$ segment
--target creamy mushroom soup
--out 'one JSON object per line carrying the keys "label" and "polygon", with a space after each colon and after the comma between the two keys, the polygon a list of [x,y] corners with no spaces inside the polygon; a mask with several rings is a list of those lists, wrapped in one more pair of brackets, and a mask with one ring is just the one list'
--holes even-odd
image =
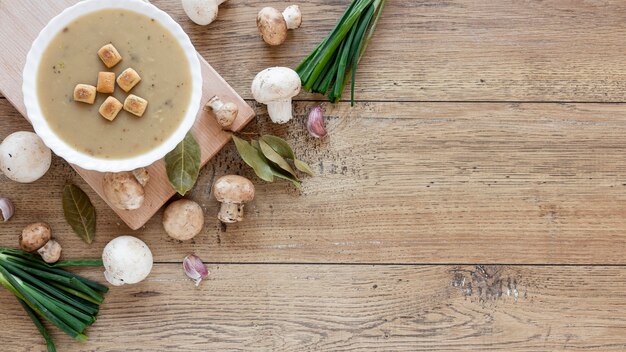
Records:
{"label": "creamy mushroom soup", "polygon": [[[190,69],[184,51],[173,36],[155,20],[135,12],[118,9],[98,11],[79,18],[63,29],[50,43],[44,52],[38,72],[38,96],[43,115],[54,132],[73,148],[93,156],[106,159],[123,159],[142,154],[158,146],[170,136],[180,124],[184,116],[191,97],[191,78]],[[96,86],[99,72],[114,72],[116,78],[127,68],[133,68],[142,79],[127,93],[116,82],[113,95],[122,104],[131,93],[148,101],[147,107],[140,118],[122,109],[112,122],[100,115],[99,108],[110,94],[98,93],[93,105],[74,101],[73,90],[78,83]],[[98,55],[98,50],[107,43],[112,43],[123,59],[113,67],[108,69]]]}

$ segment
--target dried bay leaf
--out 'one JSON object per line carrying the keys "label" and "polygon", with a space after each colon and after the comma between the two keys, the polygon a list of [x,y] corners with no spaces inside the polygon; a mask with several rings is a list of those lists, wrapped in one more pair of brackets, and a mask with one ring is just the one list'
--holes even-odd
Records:
{"label": "dried bay leaf", "polygon": [[258,141],[260,150],[266,158],[274,163],[283,170],[287,172],[293,176],[296,180],[298,179],[296,173],[286,160],[264,141],[262,139]]}
{"label": "dried bay leaf", "polygon": [[280,155],[284,158],[295,160],[296,158],[294,153],[290,145],[283,139],[279,137],[271,135],[264,135],[259,139],[266,143]]}
{"label": "dried bay leaf", "polygon": [[234,135],[232,137],[238,152],[245,163],[253,168],[258,177],[267,182],[272,182],[274,178],[274,174],[267,160],[261,152],[248,142]]}
{"label": "dried bay leaf", "polygon": [[170,152],[164,158],[168,179],[176,191],[183,196],[194,186],[199,173],[201,161],[201,153],[200,148],[192,133],[188,132],[184,139]]}
{"label": "dried bay leaf", "polygon": [[95,209],[86,193],[76,185],[69,184],[64,187],[62,199],[62,202],[64,214],[66,220],[76,234],[85,242],[89,244],[93,241],[96,230],[96,214]]}
{"label": "dried bay leaf", "polygon": [[294,164],[298,170],[307,174],[311,176],[314,176],[314,173],[310,166],[306,163],[298,159],[294,159]]}

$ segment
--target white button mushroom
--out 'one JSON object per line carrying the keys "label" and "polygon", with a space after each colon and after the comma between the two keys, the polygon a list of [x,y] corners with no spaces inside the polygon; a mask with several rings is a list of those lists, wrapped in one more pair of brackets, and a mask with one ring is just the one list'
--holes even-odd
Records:
{"label": "white button mushroom", "polygon": [[254,199],[255,192],[254,185],[249,180],[244,177],[236,175],[226,175],[219,178],[213,185],[213,193],[216,199],[222,203],[218,215],[218,219],[225,223],[234,223],[242,220],[244,212],[244,204]]}
{"label": "white button mushroom", "polygon": [[238,109],[237,105],[231,102],[224,102],[217,96],[213,96],[207,103],[204,108],[205,111],[212,111],[215,115],[217,122],[224,128],[230,127],[236,118],[238,113]]}
{"label": "white button mushroom", "polygon": [[20,131],[12,134],[6,137],[0,146],[0,168],[5,175],[10,179],[22,183],[28,183],[36,181],[44,175],[49,169],[51,162],[51,151],[43,142],[39,136],[32,132]]}
{"label": "white button mushroom", "polygon": [[276,123],[285,123],[292,119],[292,107],[291,103],[292,97],[296,96],[300,91],[301,87],[301,81],[299,75],[291,69],[286,67],[272,67],[259,72],[255,77],[251,85],[252,94],[256,101],[267,105],[268,113],[272,121]]}
{"label": "white button mushroom", "polygon": [[148,174],[145,167],[131,172],[106,173],[103,178],[103,191],[107,199],[114,208],[125,210],[132,210],[140,208],[144,201],[144,197],[145,193],[144,188],[149,179]]}
{"label": "white button mushroom", "polygon": [[105,270],[104,275],[107,281],[113,285],[118,286],[126,284],[135,284],[145,279],[149,274],[153,265],[153,257],[151,252],[147,245],[142,241],[132,236],[121,236],[113,239],[104,247],[102,258]]}
{"label": "white button mushroom", "polygon": [[195,23],[199,25],[207,25],[214,21],[217,16],[218,12],[218,6],[227,0],[182,0],[182,5],[185,12],[190,19]]}
{"label": "white button mushroom", "polygon": [[182,241],[191,239],[201,232],[204,222],[204,216],[202,208],[196,202],[186,199],[182,199],[172,203],[165,209],[162,220],[163,226],[168,235],[173,238]]}
{"label": "white button mushroom", "polygon": [[266,7],[260,10],[256,18],[257,27],[263,40],[270,45],[281,45],[286,39],[288,29],[296,29],[300,27],[302,20],[301,12],[298,5],[291,5],[285,9],[282,13],[276,9],[271,7]]}

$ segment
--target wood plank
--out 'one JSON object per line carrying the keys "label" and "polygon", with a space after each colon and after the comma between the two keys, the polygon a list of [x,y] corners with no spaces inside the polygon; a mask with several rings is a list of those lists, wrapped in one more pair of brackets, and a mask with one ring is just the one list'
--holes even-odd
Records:
{"label": "wood plank", "polygon": [[[81,242],[62,219],[61,189],[68,180],[88,189],[66,164],[55,157],[51,171],[41,180],[26,186],[0,179],[0,194],[15,199],[18,215],[0,228],[0,245],[14,246],[18,232],[31,221],[49,221],[70,257],[98,256],[105,243],[115,235],[132,233],[146,240],[159,261],[179,261],[190,251],[214,261],[233,262],[490,263],[625,264],[626,237],[622,232],[626,225],[626,122],[621,104],[496,104],[436,103],[362,103],[351,109],[348,104],[325,106],[330,137],[322,142],[309,138],[303,123],[311,103],[297,103],[295,122],[281,126],[269,123],[264,107],[254,106],[260,116],[242,134],[247,137],[260,133],[271,133],[288,138],[300,156],[311,164],[319,176],[305,179],[300,193],[285,182],[263,183],[240,160],[231,143],[203,169],[191,196],[205,208],[205,230],[192,241],[176,244],[162,230],[160,213],[139,231],[131,232],[92,192],[88,192],[98,211],[98,232],[92,247]],[[247,206],[245,222],[222,227],[215,217],[219,206],[209,191],[214,179],[229,172],[251,177],[257,188],[256,200]],[[0,101],[0,137],[28,126],[7,103]]]}
{"label": "wood plank", "polygon": [[[68,0],[40,3],[31,3],[16,0],[4,2],[4,6],[0,6],[0,16],[8,19],[0,23],[0,65],[5,73],[0,78],[0,89],[22,114],[26,115],[21,87],[22,83],[21,73],[25,63],[27,53],[40,30],[53,17],[67,7],[75,4],[77,0]],[[163,161],[158,161],[147,168],[152,180],[146,187],[146,198],[142,207],[131,211],[114,209],[119,216],[129,227],[136,229],[144,225],[175,192],[167,178]],[[223,100],[235,103],[239,109],[238,115],[232,126],[235,131],[240,129],[253,118],[253,112],[250,108],[211,66],[200,56],[201,73],[203,80],[201,107],[215,95],[220,96]],[[229,132],[225,132],[212,115],[201,110],[191,131],[199,142],[201,151],[201,161],[203,165],[232,138]],[[102,187],[103,174],[75,167],[77,171],[98,194],[104,198]],[[23,26],[26,21],[29,25]]]}
{"label": "wood plank", "polygon": [[[184,276],[179,265],[158,265],[146,283],[112,289],[107,296],[97,322],[89,331],[90,341],[86,344],[76,343],[54,329],[59,351],[119,351],[121,345],[127,351],[420,351],[622,351],[626,346],[626,267],[539,267],[407,266],[240,265],[210,265],[210,279],[197,288]],[[7,351],[42,351],[42,342],[35,329],[8,291],[0,290],[0,339]],[[101,279],[101,274],[90,270],[91,276]]]}
{"label": "wood plank", "polygon": [[[356,97],[361,100],[414,101],[624,101],[626,64],[623,59],[626,54],[626,3],[620,0],[592,1],[553,0],[548,2],[469,0],[436,1],[394,0],[387,2],[384,13],[365,57],[361,62],[357,76]],[[303,13],[303,26],[293,32],[282,46],[269,48],[259,38],[254,24],[256,13],[264,6],[284,7],[286,3],[261,0],[233,1],[221,5],[217,21],[205,28],[188,21],[178,1],[152,0],[172,15],[190,35],[200,52],[244,98],[251,99],[250,84],[255,74],[266,67],[277,65],[295,67],[331,29],[347,6],[349,0],[315,0],[298,3]],[[303,94],[298,98],[307,99],[320,97]]]}

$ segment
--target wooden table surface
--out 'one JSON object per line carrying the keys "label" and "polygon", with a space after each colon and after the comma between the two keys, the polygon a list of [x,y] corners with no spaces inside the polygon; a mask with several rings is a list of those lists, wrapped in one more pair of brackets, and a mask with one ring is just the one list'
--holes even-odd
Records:
{"label": "wooden table surface", "polygon": [[[17,216],[0,226],[0,246],[15,246],[22,227],[33,221],[48,221],[63,247],[65,258],[98,257],[104,245],[116,235],[133,234],[151,246],[156,262],[151,276],[141,284],[111,289],[87,344],[79,344],[53,329],[59,351],[622,351],[626,349],[626,59],[626,3],[622,1],[389,0],[375,35],[357,75],[356,106],[323,104],[330,136],[322,141],[310,139],[304,124],[308,110],[323,98],[303,92],[295,101],[296,118],[286,125],[271,125],[264,107],[253,102],[249,87],[256,72],[273,65],[294,67],[333,26],[349,1],[319,0],[302,2],[303,28],[292,32],[284,46],[269,49],[258,37],[254,22],[256,12],[265,5],[284,7],[286,3],[256,0],[232,0],[221,6],[218,20],[206,28],[188,22],[178,1],[152,1],[180,22],[200,52],[255,110],[259,116],[243,131],[248,136],[269,132],[286,138],[319,175],[305,180],[301,192],[282,182],[262,183],[241,161],[231,143],[204,168],[190,197],[200,203],[206,212],[205,230],[192,241],[181,243],[169,239],[161,227],[161,211],[141,230],[130,231],[63,160],[55,157],[48,175],[31,185],[18,184],[0,176],[0,194],[15,200]],[[224,226],[215,217],[219,206],[209,191],[214,178],[233,172],[253,179],[258,191],[242,223]],[[44,351],[41,337],[10,293],[0,290],[0,340],[3,351]],[[61,195],[64,183],[73,181],[87,191],[98,210],[98,232],[92,245],[82,243],[62,218]],[[197,288],[182,274],[181,259],[192,251],[209,263],[210,279]],[[0,99],[0,137],[31,127],[5,99]],[[100,269],[80,269],[82,274],[103,281]]]}

